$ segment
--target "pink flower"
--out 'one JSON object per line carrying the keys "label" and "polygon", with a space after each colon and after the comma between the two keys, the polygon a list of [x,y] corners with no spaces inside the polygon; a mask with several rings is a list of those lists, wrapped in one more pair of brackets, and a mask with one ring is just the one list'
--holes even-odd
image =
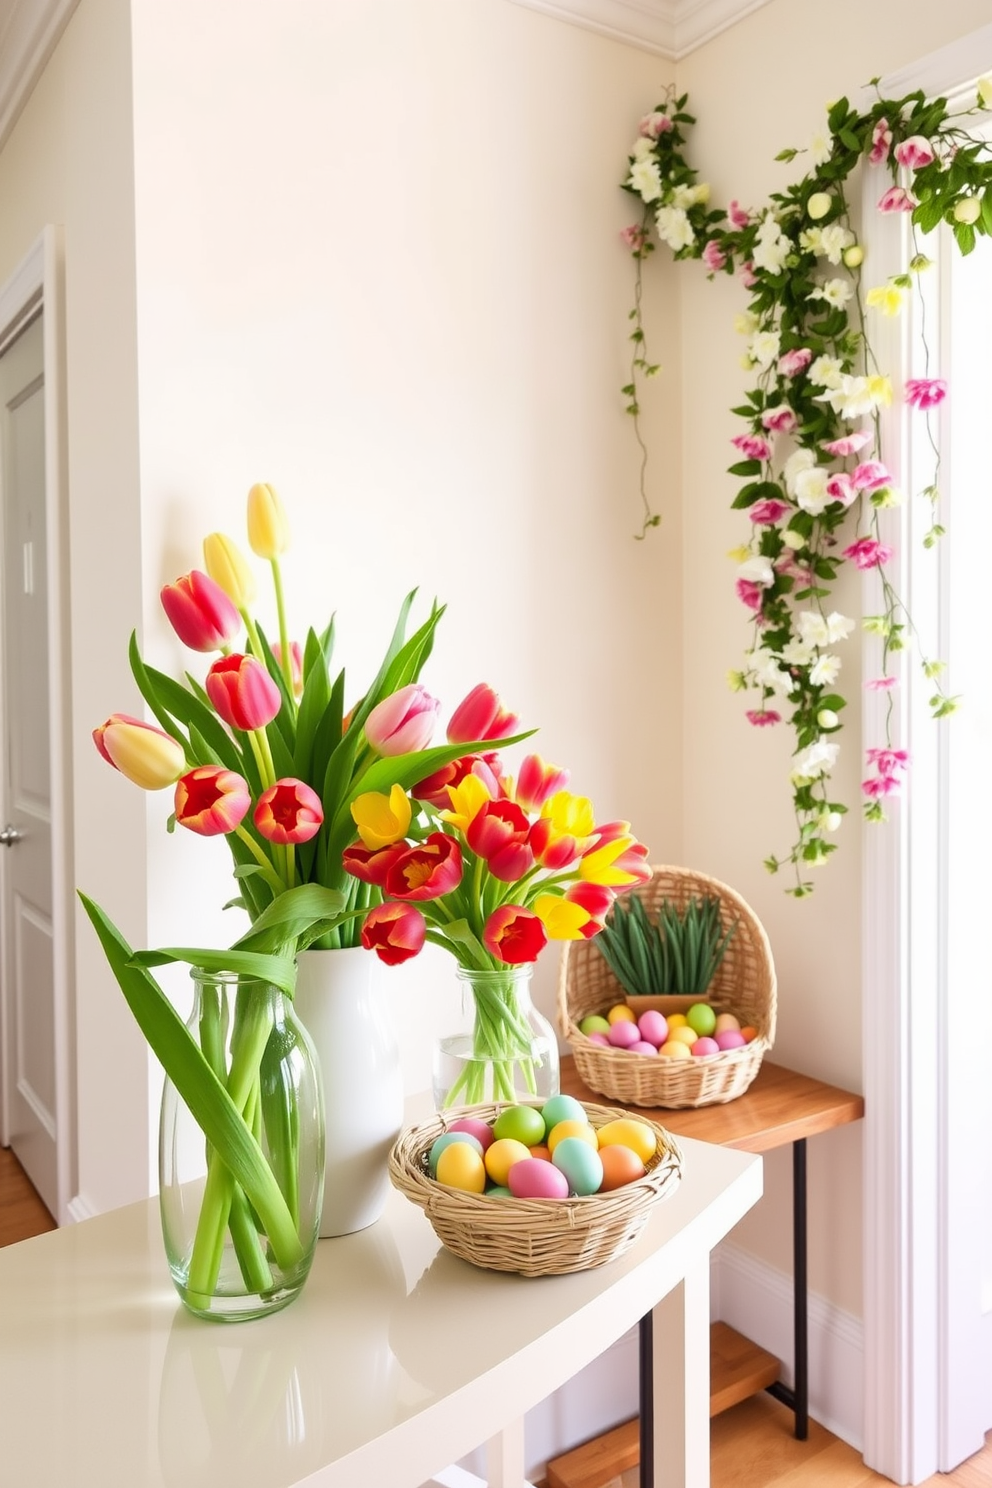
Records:
{"label": "pink flower", "polygon": [[320,799],[309,785],[294,777],[287,777],[279,780],[260,795],[253,814],[253,821],[260,834],[269,841],[279,845],[297,844],[309,841],[320,829],[323,819],[323,812]]}
{"label": "pink flower", "polygon": [[881,461],[869,460],[858,465],[850,475],[850,479],[854,487],[860,490],[870,492],[891,484],[892,479],[891,473]]}
{"label": "pink flower", "polygon": [[899,792],[901,782],[896,777],[889,775],[881,775],[864,780],[861,787],[864,794],[869,797],[876,800]]}
{"label": "pink flower", "polygon": [[761,419],[762,425],[771,432],[782,433],[790,433],[794,431],[798,423],[796,414],[786,403],[765,410]]}
{"label": "pink flower", "polygon": [[261,662],[251,655],[231,654],[220,659],[211,666],[205,680],[205,689],[215,710],[229,727],[247,731],[263,728],[274,719],[280,710],[282,701],[278,688]]}
{"label": "pink flower", "polygon": [[754,272],[754,266],[752,261],[745,261],[740,266],[738,270],[738,276],[741,282],[746,289],[752,289],[758,282]]}
{"label": "pink flower", "polygon": [[879,774],[887,776],[903,772],[908,768],[909,756],[907,750],[886,748],[869,748],[866,752],[866,758],[869,765],[874,765]]}
{"label": "pink flower", "polygon": [[827,481],[826,491],[832,501],[839,502],[846,507],[850,506],[856,498],[858,493],[852,477],[848,473],[838,472]]}
{"label": "pink flower", "polygon": [[732,199],[727,210],[727,215],[730,222],[735,229],[742,229],[748,226],[750,219],[749,213],[744,209],[740,205],[736,199]]}
{"label": "pink flower", "polygon": [[620,237],[625,246],[633,252],[639,252],[643,249],[647,236],[643,228],[637,224],[631,224],[621,230]]}
{"label": "pink flower", "polygon": [[542,757],[535,753],[525,757],[521,764],[515,787],[515,799],[524,810],[537,811],[559,790],[564,790],[568,783],[569,775],[568,771],[544,761]]}
{"label": "pink flower", "polygon": [[771,454],[771,448],[767,440],[759,435],[739,435],[732,438],[731,443],[749,459],[768,460]]}
{"label": "pink flower", "polygon": [[716,240],[712,239],[706,243],[701,256],[703,261],[711,271],[718,272],[726,266],[727,260],[726,254],[721,250]]}
{"label": "pink flower", "polygon": [[478,683],[453,712],[446,731],[448,742],[465,744],[475,741],[485,742],[506,738],[514,732],[518,723],[518,717],[507,710],[494,690],[486,683]]}
{"label": "pink flower", "polygon": [[897,686],[898,679],[891,676],[883,676],[878,678],[866,680],[864,683],[864,689],[871,691],[887,691]]}
{"label": "pink flower", "polygon": [[946,380],[939,379],[908,379],[905,385],[905,401],[908,405],[925,410],[935,406],[942,402],[948,391]]}
{"label": "pink flower", "polygon": [[790,509],[789,504],[780,500],[769,498],[757,502],[749,508],[748,515],[753,523],[765,525],[770,525],[779,521]]}
{"label": "pink flower", "polygon": [[909,191],[902,187],[892,185],[877,202],[878,210],[884,213],[901,212],[912,212],[918,204],[917,200]]}
{"label": "pink flower", "polygon": [[813,354],[809,348],[799,348],[784,353],[779,359],[777,366],[778,373],[782,376],[792,377],[802,371],[810,364]]}
{"label": "pink flower", "polygon": [[412,683],[389,695],[373,708],[366,719],[365,732],[370,745],[379,755],[392,756],[421,750],[429,744],[440,707],[439,703],[420,684]]}
{"label": "pink flower", "polygon": [[672,121],[665,112],[653,111],[641,119],[639,126],[639,134],[644,137],[656,139],[662,134],[671,131],[673,127]]}
{"label": "pink flower", "polygon": [[756,611],[761,608],[763,591],[761,586],[751,581],[739,578],[736,582],[736,593],[743,603],[749,608]]}
{"label": "pink flower", "polygon": [[763,710],[748,710],[745,715],[752,726],[761,727],[777,724],[781,721],[781,716],[777,711],[761,709]]}
{"label": "pink flower", "polygon": [[826,452],[841,458],[858,452],[866,445],[871,442],[871,433],[864,431],[855,431],[848,435],[835,440],[823,442],[820,447]]}
{"label": "pink flower", "polygon": [[900,165],[916,170],[931,164],[935,158],[935,154],[928,140],[923,136],[915,135],[899,143],[896,147],[894,152],[896,160]]}
{"label": "pink flower", "polygon": [[894,550],[889,546],[869,537],[865,537],[858,540],[843,551],[843,556],[853,560],[860,571],[881,566],[891,558]]}
{"label": "pink flower", "polygon": [[872,145],[869,155],[869,163],[874,165],[882,163],[886,158],[892,143],[893,136],[887,120],[883,117],[878,120],[874,128],[872,138]]}
{"label": "pink flower", "polygon": [[209,765],[196,767],[181,777],[176,786],[175,801],[175,814],[177,823],[201,835],[210,836],[226,834],[235,830],[251,807],[251,796],[246,782],[239,774],[217,766]]}

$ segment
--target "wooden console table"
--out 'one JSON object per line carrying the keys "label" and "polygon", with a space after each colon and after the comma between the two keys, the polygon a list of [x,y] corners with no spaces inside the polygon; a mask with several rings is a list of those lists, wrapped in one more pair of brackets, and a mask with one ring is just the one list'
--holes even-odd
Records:
{"label": "wooden console table", "polygon": [[[644,1112],[674,1134],[753,1153],[762,1153],[791,1144],[793,1171],[794,1326],[794,1386],[790,1389],[778,1380],[779,1361],[724,1324],[714,1324],[711,1330],[711,1416],[764,1388],[795,1411],[795,1436],[804,1441],[808,1434],[808,1386],[806,1141],[810,1137],[863,1118],[863,1097],[765,1061],[745,1094],[725,1104],[682,1110],[649,1109]],[[654,1459],[650,1412],[549,1463],[548,1488],[593,1488],[641,1461],[649,1465]],[[572,1056],[564,1056],[561,1068],[561,1088],[581,1100],[604,1101],[579,1079]],[[651,1316],[641,1323],[641,1399],[651,1399]],[[642,1488],[651,1488],[651,1465],[642,1468]]]}

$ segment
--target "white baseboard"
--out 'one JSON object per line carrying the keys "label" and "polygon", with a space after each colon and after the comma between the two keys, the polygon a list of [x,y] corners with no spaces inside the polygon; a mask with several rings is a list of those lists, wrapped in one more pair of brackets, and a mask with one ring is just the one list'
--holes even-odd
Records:
{"label": "white baseboard", "polygon": [[98,1212],[84,1194],[77,1194],[69,1203],[67,1210],[68,1219],[70,1223],[77,1223],[87,1219],[95,1217]]}
{"label": "white baseboard", "polygon": [[[863,1448],[864,1418],[864,1356],[862,1321],[817,1294],[810,1293],[807,1301],[810,1416],[860,1452]],[[793,1385],[793,1278],[771,1266],[731,1242],[724,1242],[713,1254],[711,1272],[711,1317],[728,1324],[782,1360],[784,1383]]]}

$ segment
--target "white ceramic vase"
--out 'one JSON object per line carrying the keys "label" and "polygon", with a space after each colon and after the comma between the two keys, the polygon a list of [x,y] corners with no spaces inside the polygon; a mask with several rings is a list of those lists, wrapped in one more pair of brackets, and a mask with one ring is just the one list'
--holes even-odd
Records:
{"label": "white ceramic vase", "polygon": [[387,1156],[400,1131],[403,1117],[403,1084],[398,1043],[378,977],[380,963],[374,954],[360,947],[337,950],[308,950],[299,955],[295,1005],[297,1015],[311,1036],[321,1068],[325,1107],[325,1175],[320,1237],[339,1236],[366,1228],[380,1218],[389,1190]]}

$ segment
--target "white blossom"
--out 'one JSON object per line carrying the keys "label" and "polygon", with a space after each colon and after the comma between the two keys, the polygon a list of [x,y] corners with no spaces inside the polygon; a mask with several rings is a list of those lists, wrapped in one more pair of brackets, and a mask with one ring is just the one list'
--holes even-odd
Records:
{"label": "white blossom", "polygon": [[853,287],[848,280],[837,278],[832,278],[814,288],[806,297],[810,300],[822,299],[835,308],[841,308],[849,302],[853,296]]}
{"label": "white blossom", "polygon": [[834,610],[826,618],[826,626],[827,630],[826,643],[833,644],[850,636],[856,628],[856,622],[852,619],[841,614]]}
{"label": "white blossom", "polygon": [[845,250],[856,242],[854,234],[840,223],[834,222],[821,229],[821,240],[820,255],[827,258],[830,263],[838,266],[841,262]]}
{"label": "white blossom", "polygon": [[828,644],[829,640],[828,622],[817,610],[800,611],[795,620],[800,637],[809,647],[819,647]]}
{"label": "white blossom", "polygon": [[822,355],[813,361],[807,372],[808,379],[812,384],[828,388],[834,388],[838,386],[843,373],[843,367],[840,359],[827,355]]}
{"label": "white blossom", "polygon": [[638,137],[630,153],[636,161],[641,161],[652,157],[657,143],[655,139],[647,137]]}
{"label": "white blossom", "polygon": [[814,516],[820,515],[833,498],[829,494],[827,488],[831,473],[823,467],[814,466],[797,472],[791,486],[790,491],[800,508]]}
{"label": "white blossom", "polygon": [[833,654],[823,654],[816,660],[811,668],[809,680],[813,686],[831,686],[835,681],[841,668],[841,659]]}
{"label": "white blossom", "polygon": [[782,649],[780,654],[786,664],[794,666],[808,666],[814,660],[815,652],[812,647],[800,640],[793,638]]}
{"label": "white blossom", "polygon": [[767,370],[777,359],[780,352],[781,338],[778,332],[765,330],[757,332],[750,340],[748,344],[748,354],[753,365],[761,370]]}
{"label": "white blossom", "polygon": [[656,224],[659,237],[675,251],[691,246],[695,241],[695,233],[686,213],[682,208],[671,206],[661,206],[656,213]]}
{"label": "white blossom", "polygon": [[815,166],[820,166],[826,163],[832,153],[833,139],[829,128],[823,128],[814,133],[809,143],[808,150],[812,161]]}
{"label": "white blossom", "polygon": [[786,261],[794,246],[791,239],[783,233],[781,227],[772,214],[768,213],[763,219],[758,229],[752,259],[754,266],[774,274],[780,273],[785,266]]}
{"label": "white blossom", "polygon": [[816,456],[814,451],[804,447],[800,447],[787,459],[783,467],[783,476],[790,494],[793,494],[793,482],[798,474],[813,467],[816,463]]}
{"label": "white blossom", "polygon": [[645,203],[650,203],[660,198],[662,190],[659,168],[657,162],[652,159],[643,159],[635,162],[631,169],[627,184],[637,192]]}
{"label": "white blossom", "polygon": [[839,745],[822,740],[818,740],[797,755],[794,762],[792,773],[792,781],[797,784],[818,778],[832,769],[839,754]]}
{"label": "white blossom", "polygon": [[759,685],[768,688],[780,696],[788,696],[798,685],[796,681],[788,672],[784,670],[775,656],[767,651],[760,649],[748,654],[747,658],[754,681]]}
{"label": "white blossom", "polygon": [[737,577],[763,586],[771,586],[774,582],[775,576],[773,566],[770,559],[761,555],[757,555],[741,563]]}

